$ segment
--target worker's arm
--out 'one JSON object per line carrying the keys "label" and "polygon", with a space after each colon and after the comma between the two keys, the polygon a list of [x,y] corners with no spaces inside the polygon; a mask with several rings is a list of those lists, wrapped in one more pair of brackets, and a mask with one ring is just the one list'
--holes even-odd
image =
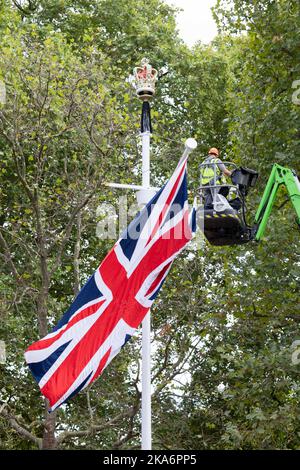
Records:
{"label": "worker's arm", "polygon": [[219,159],[218,159],[219,161],[218,166],[220,170],[224,175],[230,177],[232,173],[232,172],[227,169],[223,162]]}
{"label": "worker's arm", "polygon": [[223,170],[223,174],[226,176],[230,177],[232,175],[232,171],[231,171],[226,168]]}

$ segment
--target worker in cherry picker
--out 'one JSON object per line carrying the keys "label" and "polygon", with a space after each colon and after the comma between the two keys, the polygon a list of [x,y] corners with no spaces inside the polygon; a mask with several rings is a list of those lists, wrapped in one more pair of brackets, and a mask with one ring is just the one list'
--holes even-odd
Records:
{"label": "worker in cherry picker", "polygon": [[[224,164],[219,157],[219,150],[213,147],[209,150],[207,158],[203,161],[200,167],[201,179],[201,186],[213,186],[214,182],[215,170],[216,172],[216,185],[221,187],[217,189],[218,193],[227,198],[230,189],[226,185],[226,176],[230,177],[232,173]],[[213,188],[209,188],[204,190],[204,199],[205,197],[204,206],[205,209],[212,209],[213,199]]]}

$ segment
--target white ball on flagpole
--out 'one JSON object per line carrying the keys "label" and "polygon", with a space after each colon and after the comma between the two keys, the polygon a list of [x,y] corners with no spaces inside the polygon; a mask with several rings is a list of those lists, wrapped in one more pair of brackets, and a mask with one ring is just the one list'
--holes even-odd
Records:
{"label": "white ball on flagpole", "polygon": [[195,150],[197,147],[197,141],[193,138],[188,138],[185,143],[185,147],[190,150]]}

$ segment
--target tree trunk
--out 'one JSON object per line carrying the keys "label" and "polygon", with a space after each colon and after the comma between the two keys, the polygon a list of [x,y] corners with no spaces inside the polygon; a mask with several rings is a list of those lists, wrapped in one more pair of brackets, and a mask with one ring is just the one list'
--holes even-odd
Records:
{"label": "tree trunk", "polygon": [[[41,286],[38,298],[37,312],[38,316],[40,337],[46,336],[48,332],[48,303],[50,279],[48,268],[48,254],[46,249],[41,221],[41,217],[38,200],[38,192],[36,192],[36,202],[37,226],[37,236],[39,247],[41,282]],[[45,408],[44,429],[42,443],[42,449],[55,449],[57,446],[57,441],[55,436],[56,412],[50,413],[48,412],[49,406],[48,400],[45,398]]]}
{"label": "tree trunk", "polygon": [[48,412],[48,404],[46,400],[46,409],[45,416],[44,429],[42,445],[42,449],[44,449],[53,450],[57,448],[57,441],[55,435],[56,413],[55,411],[51,413]]}

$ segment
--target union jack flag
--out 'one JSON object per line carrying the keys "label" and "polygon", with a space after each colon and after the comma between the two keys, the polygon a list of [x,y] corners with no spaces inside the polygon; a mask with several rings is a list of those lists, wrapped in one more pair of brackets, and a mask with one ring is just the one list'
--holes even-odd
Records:
{"label": "union jack flag", "polygon": [[175,171],[170,179],[134,219],[98,268],[79,293],[70,307],[56,326],[47,336],[29,346],[25,354],[25,358],[44,396],[48,398],[51,412],[90,384],[98,377],[131,337],[149,310],[163,283],[174,259],[192,237],[195,226],[195,209],[189,214],[187,198],[187,157],[182,157]]}

